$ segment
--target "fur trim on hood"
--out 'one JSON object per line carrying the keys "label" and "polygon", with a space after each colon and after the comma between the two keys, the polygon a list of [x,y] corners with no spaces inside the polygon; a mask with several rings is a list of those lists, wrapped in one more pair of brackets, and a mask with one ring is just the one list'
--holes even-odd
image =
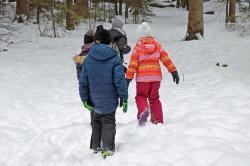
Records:
{"label": "fur trim on hood", "polygon": [[74,57],[73,55],[73,60],[75,63],[76,64],[83,64],[84,61],[87,56],[83,56],[75,55]]}

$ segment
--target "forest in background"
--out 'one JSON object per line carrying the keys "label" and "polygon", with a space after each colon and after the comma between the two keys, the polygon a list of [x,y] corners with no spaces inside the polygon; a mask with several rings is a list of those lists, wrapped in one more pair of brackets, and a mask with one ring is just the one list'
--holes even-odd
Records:
{"label": "forest in background", "polygon": [[[15,29],[6,25],[5,18],[8,17],[13,21],[11,22],[24,23],[31,22],[38,25],[40,36],[58,37],[57,30],[59,28],[63,28],[67,30],[73,30],[83,22],[87,23],[90,29],[94,29],[97,21],[106,21],[111,22],[113,17],[118,16],[124,18],[124,22],[136,24],[146,21],[150,22],[150,18],[154,16],[152,8],[166,8],[167,11],[169,7],[184,8],[189,12],[188,19],[187,31],[185,39],[188,40],[199,39],[199,36],[204,37],[204,31],[203,14],[214,14],[214,11],[203,11],[203,4],[210,0],[168,0],[164,1],[144,0],[135,0],[137,1],[129,0],[15,0],[0,0],[0,16],[1,20],[0,24],[0,28],[10,30]],[[250,26],[245,22],[249,22],[250,14],[250,0],[213,0],[223,5],[224,6],[226,15],[225,20],[226,25],[234,26],[236,24],[240,24],[243,31],[250,32]],[[240,16],[236,14],[236,8],[238,2],[241,14]]]}

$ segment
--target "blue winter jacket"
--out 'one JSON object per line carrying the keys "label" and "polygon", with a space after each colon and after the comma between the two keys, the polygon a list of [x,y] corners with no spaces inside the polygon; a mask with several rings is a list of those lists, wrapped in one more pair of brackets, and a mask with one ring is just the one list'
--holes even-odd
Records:
{"label": "blue winter jacket", "polygon": [[118,98],[127,100],[128,96],[128,92],[127,85],[125,78],[124,69],[120,58],[117,54],[115,50],[110,46],[102,44],[94,44],[89,51],[88,56],[84,61],[80,77],[79,86],[79,91],[82,102],[88,101],[93,104],[95,112],[102,114],[107,114],[111,113],[115,111],[118,105]]}

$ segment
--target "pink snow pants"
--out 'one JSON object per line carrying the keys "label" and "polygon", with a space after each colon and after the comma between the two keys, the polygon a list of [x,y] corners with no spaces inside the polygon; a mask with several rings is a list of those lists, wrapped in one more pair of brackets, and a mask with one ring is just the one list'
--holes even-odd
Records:
{"label": "pink snow pants", "polygon": [[136,97],[135,97],[138,110],[137,118],[139,119],[140,116],[142,112],[146,110],[150,110],[151,116],[151,122],[155,124],[159,123],[163,123],[163,116],[162,107],[161,103],[159,99],[159,95],[160,81],[156,81],[158,82],[137,82],[136,85]]}

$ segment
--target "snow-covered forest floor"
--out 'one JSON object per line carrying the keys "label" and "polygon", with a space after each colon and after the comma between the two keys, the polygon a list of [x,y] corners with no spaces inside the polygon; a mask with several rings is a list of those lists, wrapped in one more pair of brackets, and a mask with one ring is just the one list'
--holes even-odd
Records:
{"label": "snow-covered forest floor", "polygon": [[[161,84],[160,94],[164,112],[164,125],[155,125],[148,123],[143,127],[138,126],[136,119],[137,108],[134,100],[135,92],[135,82],[133,81],[129,89],[129,109],[126,115],[119,108],[117,112],[116,154],[104,161],[99,154],[93,154],[89,147],[89,142],[91,133],[89,112],[84,109],[79,98],[75,67],[71,57],[80,51],[84,33],[87,29],[87,25],[82,25],[74,32],[66,33],[64,37],[58,38],[40,38],[37,29],[32,24],[24,25],[7,38],[0,41],[0,50],[8,49],[0,52],[0,166],[95,166],[100,164],[107,166],[225,166],[250,166],[250,160],[250,61],[249,50],[250,36],[241,37],[238,31],[233,31],[225,27],[222,6],[224,4],[213,1],[204,4],[205,10],[215,9],[215,15],[204,15],[205,39],[187,42],[182,40],[185,36],[187,24],[187,12],[183,9],[170,8],[154,9],[156,15],[152,20],[151,25],[156,38],[160,41],[176,65],[181,78],[180,85],[175,85],[170,74],[162,67],[164,78]],[[129,24],[125,26],[130,46],[134,45],[136,41],[136,25]],[[105,23],[104,28],[111,28],[111,23]],[[127,55],[126,62],[130,61]]]}

